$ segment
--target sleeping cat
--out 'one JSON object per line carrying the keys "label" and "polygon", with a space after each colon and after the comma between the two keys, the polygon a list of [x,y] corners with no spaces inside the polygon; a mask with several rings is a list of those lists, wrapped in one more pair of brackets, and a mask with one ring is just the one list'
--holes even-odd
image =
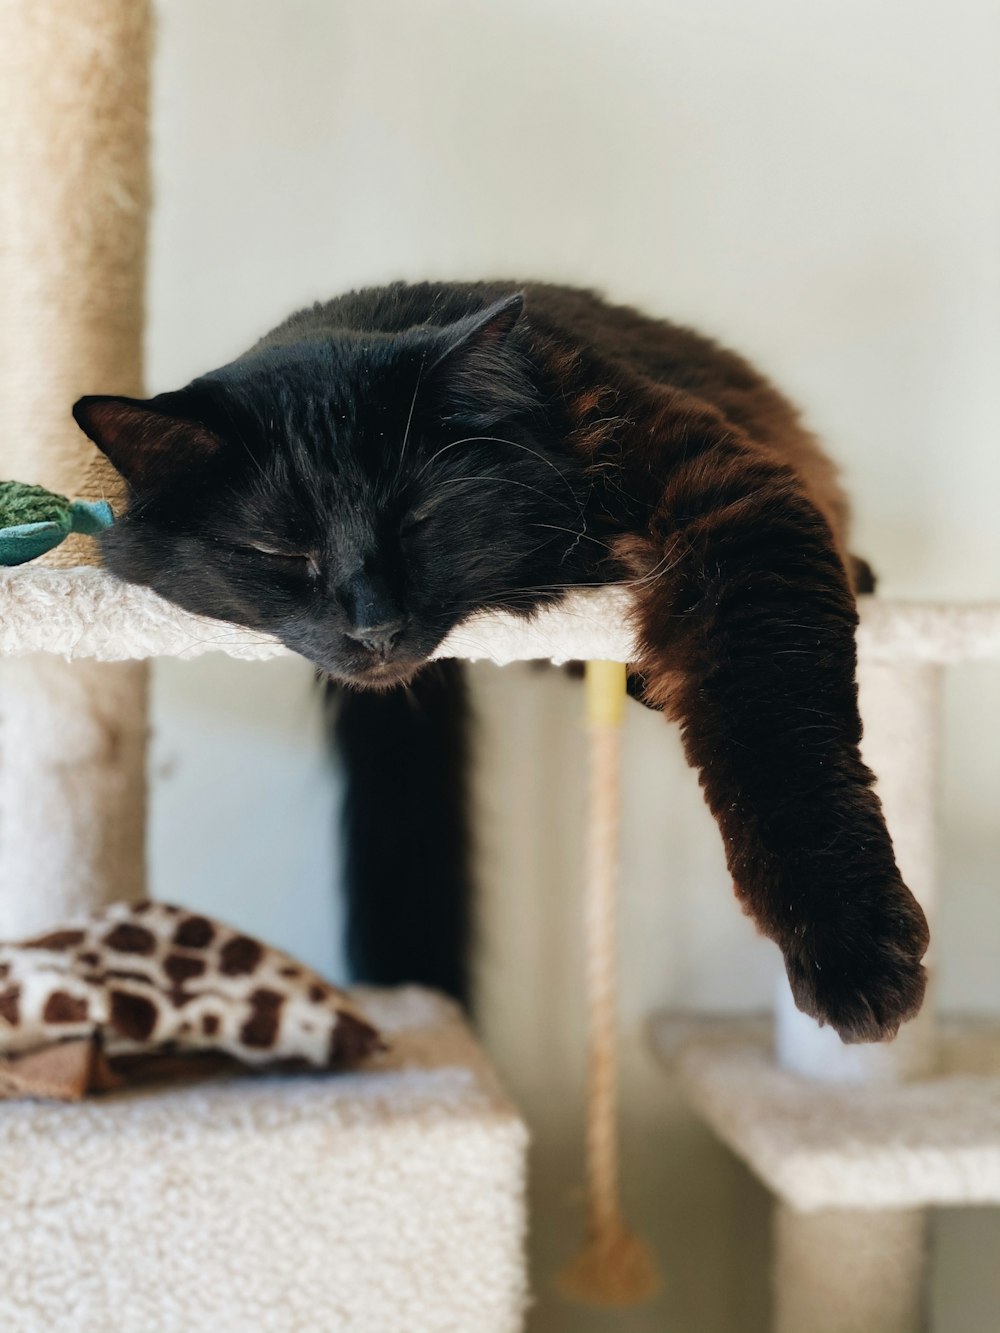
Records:
{"label": "sleeping cat", "polygon": [[75,404],[75,419],[128,481],[131,499],[123,517],[102,540],[106,567],[194,612],[271,632],[338,681],[382,691],[412,681],[453,625],[487,607],[527,615],[569,588],[624,581],[632,590],[639,653],[631,668],[636,693],[680,724],[683,742],[720,829],[737,896],[760,930],[780,945],[797,1005],[851,1041],[889,1038],[921,1005],[928,934],[924,916],[899,875],[870,772],[861,761],[855,677],[856,564],[846,548],[847,506],[833,467],[780,394],[744,360],[694,333],[566,287],[499,283],[399,285],[355,292],[292,316],[235,362],[147,401],[92,395]]}

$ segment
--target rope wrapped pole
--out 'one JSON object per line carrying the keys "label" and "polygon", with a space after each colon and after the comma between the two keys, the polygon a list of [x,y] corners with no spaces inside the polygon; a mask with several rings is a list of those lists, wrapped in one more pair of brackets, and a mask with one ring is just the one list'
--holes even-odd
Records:
{"label": "rope wrapped pole", "polygon": [[622,713],[626,696],[626,666],[613,661],[589,661],[586,666],[586,713],[590,755],[585,934],[589,1028],[586,1151],[587,1197],[587,1237],[582,1251],[561,1276],[560,1286],[572,1298],[604,1305],[629,1305],[649,1299],[659,1289],[659,1278],[646,1245],[627,1226],[621,1209],[617,1096],[617,938],[616,925],[620,807],[620,744]]}
{"label": "rope wrapped pole", "polygon": [[[71,405],[82,392],[141,393],[146,229],[149,197],[148,110],[152,9],[150,0],[0,0],[0,395],[0,478],[39,484],[75,498],[119,500],[122,482],[72,422]],[[0,662],[0,934],[17,937],[109,900],[143,896],[147,664],[136,662],[70,664],[51,656]],[[42,559],[47,566],[96,564],[96,545],[89,537],[73,536]]]}
{"label": "rope wrapped pole", "polygon": [[[0,413],[4,432],[0,478],[39,484],[75,498],[121,500],[122,480],[81,434],[69,412],[76,398],[86,392],[141,394],[146,222],[149,201],[148,108],[152,18],[149,0],[0,0],[0,263],[5,310],[0,325]],[[43,559],[46,564],[62,566],[98,563],[92,540],[73,536]]]}

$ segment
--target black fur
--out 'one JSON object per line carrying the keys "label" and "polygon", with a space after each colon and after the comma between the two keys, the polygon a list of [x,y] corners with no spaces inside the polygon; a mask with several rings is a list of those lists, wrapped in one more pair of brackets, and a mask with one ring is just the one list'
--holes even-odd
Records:
{"label": "black fur", "polygon": [[409,686],[378,693],[330,687],[335,740],[347,777],[343,814],[348,959],[355,979],[381,985],[420,983],[443,991],[468,1005],[470,998],[468,967],[471,922],[469,832],[465,784],[468,771],[468,700],[462,664],[443,660],[422,671]]}
{"label": "black fur", "polygon": [[[927,922],[900,877],[870,772],[860,759],[855,663],[856,589],[871,579],[846,546],[847,504],[834,469],[785,399],[747,362],[695,333],[564,287],[502,284],[396,284],[347,296],[292,317],[239,360],[151,402],[85,397],[75,407],[76,418],[125,476],[132,492],[127,512],[102,540],[108,568],[197,612],[271,631],[340,682],[383,691],[413,680],[451,628],[475,611],[499,607],[526,615],[571,587],[629,579],[639,646],[633,668],[633,691],[675,720],[720,827],[739,899],[761,929],[781,946],[797,1002],[852,1041],[890,1036],[922,1003]],[[366,773],[367,791],[394,790],[393,803],[355,813],[368,845],[353,850],[357,887],[377,877],[391,905],[364,934],[384,929],[393,957],[385,979],[416,973],[403,958],[402,876],[419,872],[370,843],[391,837],[412,797],[412,773],[395,772],[381,725],[369,723],[384,758]],[[424,940],[412,956],[460,992],[465,979]],[[457,948],[466,919],[460,906],[442,928]],[[368,943],[354,944],[369,974],[377,964]],[[343,724],[356,756],[364,758],[363,734],[349,729]],[[449,835],[465,855],[458,822]]]}

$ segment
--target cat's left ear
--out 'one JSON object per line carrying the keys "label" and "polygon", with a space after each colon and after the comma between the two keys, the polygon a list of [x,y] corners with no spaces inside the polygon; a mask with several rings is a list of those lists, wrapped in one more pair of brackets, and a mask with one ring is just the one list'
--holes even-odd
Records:
{"label": "cat's left ear", "polygon": [[463,352],[498,350],[505,344],[523,311],[525,298],[523,293],[517,293],[499,300],[486,308],[448,326],[444,331],[448,341],[448,346],[439,359],[438,365],[454,356],[462,357]]}
{"label": "cat's left ear", "polygon": [[78,424],[135,491],[151,491],[177,474],[216,454],[222,446],[222,439],[201,422],[193,418],[183,393],[166,393],[149,400],[97,395],[83,397],[74,405],[73,415]]}
{"label": "cat's left ear", "polygon": [[448,326],[441,332],[446,346],[431,367],[464,415],[483,420],[511,414],[530,406],[535,396],[524,359],[511,344],[510,337],[524,309],[524,293],[516,293]]}

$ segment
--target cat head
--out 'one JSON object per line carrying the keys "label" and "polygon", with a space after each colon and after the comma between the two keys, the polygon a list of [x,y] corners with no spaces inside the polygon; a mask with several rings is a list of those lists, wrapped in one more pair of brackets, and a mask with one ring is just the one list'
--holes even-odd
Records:
{"label": "cat head", "polygon": [[565,457],[545,451],[545,407],[516,333],[523,298],[514,296],[446,327],[420,326],[397,334],[347,333],[269,344],[179,390],[146,400],[101,396],[83,397],[74,408],[75,419],[129,483],[128,509],[102,540],[103,562],[119,578],[146,585],[189,611],[269,632],[335,677],[377,689],[408,679],[456,624],[474,611],[494,606],[523,611],[543,600],[556,572],[561,575],[581,521],[579,488]]}

